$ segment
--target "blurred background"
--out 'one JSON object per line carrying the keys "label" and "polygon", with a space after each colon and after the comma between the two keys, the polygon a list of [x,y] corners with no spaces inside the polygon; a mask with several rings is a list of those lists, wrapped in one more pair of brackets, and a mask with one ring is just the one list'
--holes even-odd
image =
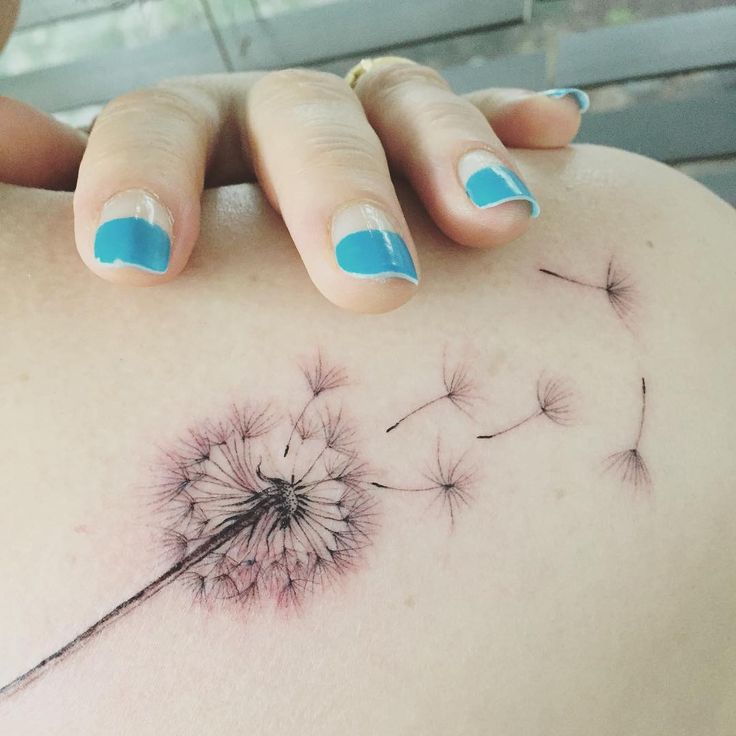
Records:
{"label": "blurred background", "polygon": [[700,181],[736,206],[736,4],[715,0],[23,0],[18,27],[0,58],[0,93],[27,101],[75,125],[87,125],[107,99],[168,76],[224,71],[308,66],[342,74],[364,56],[388,53],[405,56],[439,69],[458,93],[491,86],[510,86],[541,90],[553,87],[579,86],[589,92],[592,103],[577,140],[623,147],[668,163]]}

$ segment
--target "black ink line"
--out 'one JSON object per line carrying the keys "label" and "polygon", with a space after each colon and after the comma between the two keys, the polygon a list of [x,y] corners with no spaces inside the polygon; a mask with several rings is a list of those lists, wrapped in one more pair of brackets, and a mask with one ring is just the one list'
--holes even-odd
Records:
{"label": "black ink line", "polygon": [[521,420],[507,427],[492,434],[482,435],[477,435],[477,439],[491,439],[500,435],[504,434],[517,428],[529,421],[543,414],[543,411],[540,409]]}
{"label": "black ink line", "polygon": [[435,485],[424,487],[402,487],[387,485],[377,482],[370,482],[373,486],[380,489],[397,491],[402,492],[421,492],[437,490],[439,486]]}
{"label": "black ink line", "polygon": [[298,416],[294,422],[291,430],[283,453],[283,457],[286,458],[290,450],[290,446],[293,439],[294,434],[299,423],[303,418],[305,413],[309,407],[316,398],[316,396],[312,396],[306,403]]}
{"label": "black ink line", "polygon": [[642,436],[645,418],[646,406],[646,382],[643,376],[641,380],[642,392],[642,404],[640,416],[639,430],[638,431],[634,447],[638,449]]}
{"label": "black ink line", "polygon": [[539,271],[543,273],[567,282],[588,288],[599,289],[605,290],[605,287],[595,284],[584,282],[555,272],[548,269],[540,268]]}
{"label": "black ink line", "polygon": [[52,665],[57,663],[80,647],[93,636],[117,619],[130,612],[157,593],[164,587],[231,539],[248,526],[253,524],[260,510],[254,508],[252,512],[214,535],[208,540],[173,565],[156,579],[110,611],[84,631],[55,652],[42,660],[36,665],[9,683],[0,688],[0,697],[9,697],[41,675]]}
{"label": "black ink line", "polygon": [[443,394],[443,395],[430,400],[411,411],[385,430],[387,434],[397,428],[401,423],[415,414],[432,405],[438,402],[449,398],[448,394]]}

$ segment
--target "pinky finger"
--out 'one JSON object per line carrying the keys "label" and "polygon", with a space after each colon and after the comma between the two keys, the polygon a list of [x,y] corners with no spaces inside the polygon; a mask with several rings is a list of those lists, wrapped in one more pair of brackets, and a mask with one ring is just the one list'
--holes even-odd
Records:
{"label": "pinky finger", "polygon": [[581,120],[581,116],[589,107],[589,96],[580,89],[568,88],[535,92],[519,89],[493,89],[481,90],[465,95],[485,116],[502,142],[508,147],[533,148],[558,148],[569,144],[577,134]]}

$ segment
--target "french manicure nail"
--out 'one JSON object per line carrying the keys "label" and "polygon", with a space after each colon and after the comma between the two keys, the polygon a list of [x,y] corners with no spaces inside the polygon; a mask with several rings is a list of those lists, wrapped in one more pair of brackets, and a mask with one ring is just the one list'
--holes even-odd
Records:
{"label": "french manicure nail", "polygon": [[333,217],[331,234],[338,266],[344,271],[355,277],[373,279],[401,278],[416,284],[418,280],[415,264],[406,243],[386,214],[376,206],[366,203],[349,206],[341,210]]}
{"label": "french manicure nail", "polygon": [[575,88],[561,88],[546,90],[540,93],[546,96],[557,99],[567,96],[572,96],[578,105],[581,113],[585,113],[590,108],[590,100],[588,95],[583,90]]}
{"label": "french manicure nail", "polygon": [[497,158],[483,148],[469,152],[461,158],[458,165],[459,175],[468,196],[474,204],[480,208],[493,207],[509,201],[522,200],[529,202],[532,217],[537,217],[540,212],[539,204],[521,178],[512,170],[499,162]]}
{"label": "french manicure nail", "polygon": [[173,223],[169,210],[155,197],[147,191],[130,189],[119,193],[110,198],[103,207],[94,243],[94,253],[96,260],[104,265],[118,267],[122,266],[133,267],[156,273],[165,273],[168,267],[170,258],[172,227]]}

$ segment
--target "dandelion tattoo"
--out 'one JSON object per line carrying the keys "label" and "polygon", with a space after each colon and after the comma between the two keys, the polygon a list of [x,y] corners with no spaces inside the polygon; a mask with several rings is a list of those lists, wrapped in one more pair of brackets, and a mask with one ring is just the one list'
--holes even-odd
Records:
{"label": "dandelion tattoo", "polygon": [[646,382],[643,376],[641,382],[641,409],[638,430],[632,447],[623,451],[610,455],[604,462],[606,469],[611,472],[618,474],[622,483],[632,486],[635,491],[648,489],[651,482],[648,467],[639,451],[639,447],[643,433],[646,408]]}
{"label": "dandelion tattoo", "polygon": [[[299,400],[296,415],[279,409],[276,403],[233,405],[224,418],[192,427],[173,447],[161,453],[155,502],[164,520],[163,545],[173,560],[156,577],[38,664],[0,688],[0,699],[11,695],[65,659],[113,623],[177,581],[186,585],[198,602],[246,607],[267,601],[279,608],[299,609],[306,598],[338,581],[358,566],[377,529],[377,497],[386,492],[428,495],[431,506],[439,503],[453,528],[460,510],[470,503],[478,475],[464,453],[458,456],[444,452],[438,439],[430,465],[415,486],[378,481],[365,457],[357,427],[333,391],[348,384],[346,371],[327,363],[319,352],[311,365],[302,369],[310,395]],[[560,426],[572,423],[575,396],[563,381],[540,376],[536,389],[536,408],[514,423],[477,438],[490,439],[510,432],[541,416]],[[407,413],[385,431],[390,433],[409,418],[434,405],[446,401],[467,416],[476,399],[473,384],[462,362],[449,369],[445,360],[442,373],[444,392]],[[642,403],[639,429],[632,448],[607,457],[606,466],[636,488],[649,484],[649,472],[638,450],[645,420],[646,386],[642,378]]]}
{"label": "dandelion tattoo", "polygon": [[[177,559],[168,569],[51,655],[1,689],[0,697],[10,695],[42,674],[122,616],[135,609],[179,578],[185,582],[199,601],[229,601],[236,605],[249,605],[260,599],[271,599],[278,607],[298,607],[303,598],[353,569],[370,543],[375,523],[375,504],[367,474],[367,466],[360,453],[355,429],[341,408],[318,405],[316,399],[329,389],[344,384],[344,374],[325,367],[320,357],[309,375],[313,396],[298,417],[303,426],[311,426],[309,437],[296,431],[294,423],[285,424],[269,406],[233,407],[227,419],[190,431],[175,449],[164,453],[157,497],[166,520],[165,546]],[[292,443],[299,436],[299,451],[287,460],[281,449],[287,432]]]}
{"label": "dandelion tattoo", "polygon": [[476,479],[476,472],[467,462],[467,452],[456,459],[450,456],[444,456],[438,438],[433,464],[423,476],[424,484],[416,487],[404,487],[389,485],[373,481],[371,485],[379,489],[411,493],[427,493],[434,494],[433,502],[439,501],[449,515],[451,526],[454,526],[456,515],[460,507],[468,505],[471,499],[470,491]]}
{"label": "dandelion tattoo", "polygon": [[616,267],[613,258],[609,262],[605,284],[591,283],[560,274],[545,268],[540,268],[539,271],[549,276],[586,288],[600,291],[605,293],[609,303],[618,317],[625,322],[635,307],[637,294],[635,287],[629,276]]}
{"label": "dandelion tattoo", "polygon": [[448,400],[452,405],[465,414],[472,417],[468,411],[475,399],[474,392],[474,385],[469,377],[467,368],[462,364],[458,364],[453,370],[449,372],[446,361],[443,366],[443,375],[444,393],[431,399],[412,410],[386,429],[387,433],[391,432],[406,420],[431,406]]}
{"label": "dandelion tattoo", "polygon": [[539,417],[543,416],[558,425],[567,425],[572,422],[574,415],[573,406],[574,394],[561,379],[549,379],[542,376],[537,383],[537,406],[535,410],[514,423],[492,433],[477,435],[477,439],[492,439],[500,435],[510,432]]}

